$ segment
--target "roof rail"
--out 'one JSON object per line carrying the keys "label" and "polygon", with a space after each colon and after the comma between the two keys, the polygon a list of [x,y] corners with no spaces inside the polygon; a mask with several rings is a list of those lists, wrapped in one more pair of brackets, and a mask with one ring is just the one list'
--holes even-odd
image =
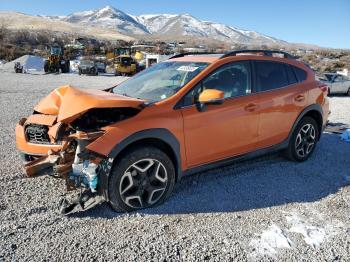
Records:
{"label": "roof rail", "polygon": [[273,56],[273,54],[283,54],[283,58],[296,59],[294,56],[286,52],[277,50],[238,50],[234,51],[231,51],[227,53],[220,57],[220,59],[232,56],[236,56],[237,54],[246,53],[263,53],[265,57],[266,56]]}
{"label": "roof rail", "polygon": [[211,52],[184,52],[186,53],[181,53],[173,56],[168,59],[173,59],[186,56],[193,55],[204,55],[217,54],[219,53]]}

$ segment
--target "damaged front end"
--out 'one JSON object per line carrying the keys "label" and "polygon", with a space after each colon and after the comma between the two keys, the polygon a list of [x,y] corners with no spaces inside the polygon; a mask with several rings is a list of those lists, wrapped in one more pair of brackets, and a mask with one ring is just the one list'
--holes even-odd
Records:
{"label": "damaged front end", "polygon": [[[100,181],[100,175],[105,169],[106,164],[109,160],[107,156],[101,155],[86,148],[89,144],[102,137],[105,133],[105,128],[111,125],[134,116],[142,109],[138,106],[143,102],[130,99],[129,105],[124,97],[120,98],[123,103],[118,103],[118,96],[99,91],[95,94],[90,91],[84,91],[70,87],[64,87],[53,92],[38,105],[32,116],[20,120],[16,128],[16,138],[17,146],[24,157],[25,163],[24,168],[28,177],[34,177],[47,174],[53,177],[64,179],[66,186],[66,194],[59,202],[59,209],[62,214],[66,214],[91,208],[105,200],[103,194],[105,185]],[[79,190],[77,196],[71,197],[70,193]]]}

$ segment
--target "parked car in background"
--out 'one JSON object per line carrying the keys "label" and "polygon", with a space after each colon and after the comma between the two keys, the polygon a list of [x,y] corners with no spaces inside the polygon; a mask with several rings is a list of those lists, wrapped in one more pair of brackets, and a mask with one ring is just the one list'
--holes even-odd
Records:
{"label": "parked car in background", "polygon": [[325,73],[318,79],[321,81],[325,83],[329,86],[328,93],[329,95],[336,94],[343,94],[350,95],[350,78],[336,73]]}
{"label": "parked car in background", "polygon": [[92,75],[98,75],[98,69],[95,62],[91,60],[82,60],[79,65],[78,67],[78,71],[79,75],[83,74]]}
{"label": "parked car in background", "polygon": [[306,161],[313,153],[327,122],[329,108],[327,85],[316,80],[314,72],[306,65],[288,54],[280,51],[256,50],[240,50],[221,55],[203,54],[196,55],[181,54],[146,69],[123,83],[104,91],[63,86],[55,90],[35,107],[34,114],[19,121],[16,128],[17,146],[26,162],[25,167],[28,176],[38,176],[41,170],[51,167],[53,176],[65,179],[68,190],[79,189],[79,197],[72,202],[65,200],[60,201],[60,211],[64,214],[70,213],[78,207],[85,209],[92,204],[107,200],[115,211],[133,211],[158,205],[169,197],[176,183],[184,176],[230,163],[239,160],[254,157],[274,151],[283,151],[292,160],[298,162]]}
{"label": "parked car in background", "polygon": [[106,73],[106,65],[104,63],[100,62],[96,62],[96,65],[98,73]]}

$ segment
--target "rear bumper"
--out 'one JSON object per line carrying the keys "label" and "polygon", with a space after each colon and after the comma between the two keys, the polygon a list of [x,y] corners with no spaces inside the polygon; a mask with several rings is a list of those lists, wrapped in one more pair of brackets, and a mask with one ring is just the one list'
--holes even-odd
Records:
{"label": "rear bumper", "polygon": [[16,144],[19,151],[25,155],[23,156],[39,156],[46,155],[51,150],[56,152],[61,150],[62,149],[62,145],[50,144],[36,144],[28,142],[26,139],[23,123],[23,121],[20,121],[16,126]]}

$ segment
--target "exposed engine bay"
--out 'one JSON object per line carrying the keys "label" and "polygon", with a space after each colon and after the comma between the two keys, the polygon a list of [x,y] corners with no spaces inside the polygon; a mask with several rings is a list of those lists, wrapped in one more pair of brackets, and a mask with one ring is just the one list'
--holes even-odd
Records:
{"label": "exposed engine bay", "polygon": [[[25,119],[20,120],[23,125],[28,142],[39,144],[49,144],[53,143],[61,146],[60,150],[49,150],[46,156],[38,156],[26,155],[25,159],[27,162],[24,167],[27,175],[33,177],[41,175],[43,171],[47,172],[49,168],[49,173],[52,177],[65,179],[67,192],[79,189],[80,191],[79,195],[74,201],[65,199],[60,200],[60,212],[65,215],[78,210],[76,209],[86,209],[99,203],[104,200],[98,195],[99,173],[99,164],[105,158],[87,150],[86,146],[104,134],[103,127],[122,121],[137,114],[139,110],[132,108],[100,108],[90,110],[75,120],[70,124],[65,124],[57,122],[53,122],[51,126],[40,124],[35,124]],[[43,120],[46,115],[39,115]]]}
{"label": "exposed engine bay", "polygon": [[[90,101],[89,91],[82,91],[68,86],[54,91],[39,104],[33,114],[27,118],[22,118],[16,128],[17,138],[17,145],[22,152],[25,163],[24,168],[28,177],[35,177],[46,173],[55,178],[65,179],[67,193],[79,190],[78,196],[73,199],[64,198],[60,200],[60,213],[67,214],[80,210],[84,210],[96,205],[104,200],[99,191],[99,174],[102,161],[106,160],[106,156],[87,150],[87,146],[105,134],[107,127],[136,115],[142,110],[142,106],[137,106],[135,100],[130,101],[131,107],[124,106],[128,101],[122,97],[119,105],[116,95],[101,91],[97,94],[102,98],[98,100]],[[68,114],[60,119],[60,107],[64,106],[68,108],[69,102],[81,103],[80,108],[84,108],[83,112],[79,112],[79,108],[75,107],[74,111],[67,109]],[[53,102],[57,105],[56,110],[50,106]],[[115,101],[111,107],[110,94]],[[103,103],[106,95],[106,103]]]}

